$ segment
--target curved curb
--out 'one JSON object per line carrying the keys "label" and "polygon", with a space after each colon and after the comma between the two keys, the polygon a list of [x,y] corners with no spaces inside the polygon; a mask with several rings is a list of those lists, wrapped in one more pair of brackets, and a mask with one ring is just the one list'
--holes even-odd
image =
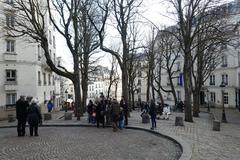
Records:
{"label": "curved curb", "polygon": [[[125,128],[128,129],[130,129],[143,131],[148,132],[154,134],[158,136],[161,136],[170,140],[179,145],[182,152],[181,156],[180,156],[179,160],[190,160],[192,155],[192,150],[189,144],[184,141],[178,137],[174,136],[165,135],[165,134],[152,130],[144,128],[138,127],[133,127],[129,126]],[[95,125],[83,124],[44,124],[39,127],[96,127]],[[0,130],[2,128],[15,128],[18,126],[14,125],[10,125],[12,126],[0,126]],[[105,126],[105,128],[111,128],[111,126],[107,125],[109,126]],[[28,126],[27,124],[26,126]]]}

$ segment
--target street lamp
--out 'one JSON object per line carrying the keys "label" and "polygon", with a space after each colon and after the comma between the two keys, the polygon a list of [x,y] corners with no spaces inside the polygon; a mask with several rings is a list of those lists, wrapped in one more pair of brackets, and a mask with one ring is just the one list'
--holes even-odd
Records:
{"label": "street lamp", "polygon": [[222,121],[223,123],[227,123],[226,114],[225,113],[224,100],[224,88],[226,85],[223,81],[220,86],[221,87],[222,95]]}
{"label": "street lamp", "polygon": [[209,97],[209,90],[207,88],[206,92],[207,90],[207,99],[208,103],[207,101],[208,105],[207,103],[208,108],[208,112],[210,112]]}
{"label": "street lamp", "polygon": [[65,112],[67,112],[67,106],[68,108],[67,103],[68,95],[68,91],[66,89],[65,91],[66,97],[65,108]]}

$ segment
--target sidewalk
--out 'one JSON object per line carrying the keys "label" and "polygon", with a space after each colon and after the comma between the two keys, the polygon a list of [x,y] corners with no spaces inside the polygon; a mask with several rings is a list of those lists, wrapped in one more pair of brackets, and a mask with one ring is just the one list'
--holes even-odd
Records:
{"label": "sidewalk", "polygon": [[[185,127],[174,126],[176,116],[180,116],[184,117],[183,113],[173,113],[170,118],[170,120],[157,120],[157,127],[156,131],[160,133],[171,137],[175,139],[180,142],[183,146],[184,152],[183,158],[194,160],[230,160],[240,160],[240,123],[239,125],[240,118],[240,114],[239,114],[232,110],[233,111],[226,110],[227,118],[229,123],[225,124],[221,124],[221,132],[212,131],[212,121],[208,113],[200,113],[200,118],[194,118],[194,123],[184,122]],[[80,125],[78,124],[88,125],[87,115],[82,116],[80,121],[77,121],[75,116],[72,120],[65,121],[64,118],[58,119],[64,115],[64,112],[60,111],[52,114],[53,119],[48,121],[43,122],[44,125]],[[129,127],[138,127],[148,129],[150,129],[150,124],[142,124],[141,121],[140,112],[134,111],[129,119]],[[6,121],[0,121],[0,126],[12,126],[16,125],[16,122],[9,123]],[[222,113],[217,109],[212,109],[217,116],[220,115],[216,113]],[[187,157],[191,155],[191,158]]]}

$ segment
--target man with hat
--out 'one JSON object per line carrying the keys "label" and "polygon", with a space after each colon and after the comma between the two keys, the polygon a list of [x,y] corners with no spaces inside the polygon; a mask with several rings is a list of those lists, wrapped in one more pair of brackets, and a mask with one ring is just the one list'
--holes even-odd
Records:
{"label": "man with hat", "polygon": [[27,110],[29,106],[28,102],[25,100],[25,96],[20,96],[20,98],[16,103],[16,117],[18,121],[17,126],[18,137],[19,136],[25,136],[25,129],[27,117]]}

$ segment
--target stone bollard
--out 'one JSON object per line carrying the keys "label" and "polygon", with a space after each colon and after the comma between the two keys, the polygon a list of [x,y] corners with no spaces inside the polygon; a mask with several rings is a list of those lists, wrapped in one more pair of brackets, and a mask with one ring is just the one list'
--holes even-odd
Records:
{"label": "stone bollard", "polygon": [[176,117],[175,120],[175,126],[184,126],[183,119],[183,117]]}
{"label": "stone bollard", "polygon": [[44,113],[43,116],[44,116],[44,120],[51,120],[52,118],[51,113]]}
{"label": "stone bollard", "polygon": [[16,120],[14,116],[15,115],[8,115],[8,122],[14,122]]}
{"label": "stone bollard", "polygon": [[149,123],[150,121],[149,115],[147,113],[143,113],[142,116],[142,123]]}
{"label": "stone bollard", "polygon": [[214,120],[213,123],[213,131],[220,131],[220,121],[218,120]]}
{"label": "stone bollard", "polygon": [[64,114],[64,119],[67,120],[72,120],[72,113],[66,112]]}

